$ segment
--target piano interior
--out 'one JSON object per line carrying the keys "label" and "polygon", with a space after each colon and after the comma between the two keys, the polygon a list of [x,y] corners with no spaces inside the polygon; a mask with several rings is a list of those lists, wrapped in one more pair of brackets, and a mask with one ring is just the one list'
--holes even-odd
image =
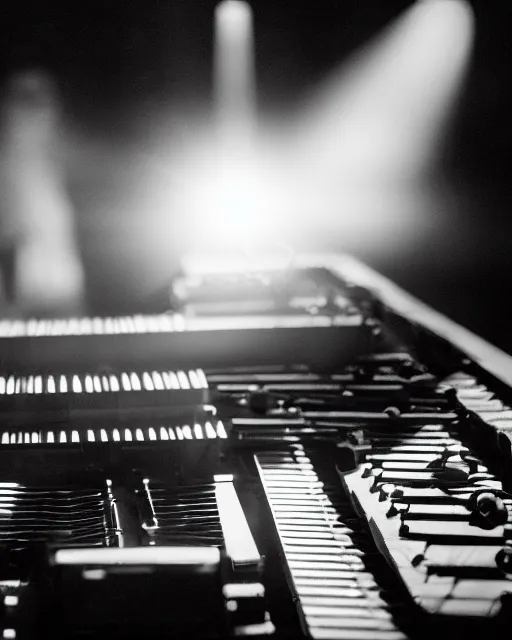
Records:
{"label": "piano interior", "polygon": [[502,633],[510,621],[512,584],[510,465],[512,419],[505,365],[489,363],[485,343],[475,338],[453,339],[453,326],[356,262],[340,259],[280,270],[214,274],[186,273],[173,283],[168,314],[0,322],[0,623],[4,638],[272,637],[359,640],[404,640],[440,634],[466,638]]}

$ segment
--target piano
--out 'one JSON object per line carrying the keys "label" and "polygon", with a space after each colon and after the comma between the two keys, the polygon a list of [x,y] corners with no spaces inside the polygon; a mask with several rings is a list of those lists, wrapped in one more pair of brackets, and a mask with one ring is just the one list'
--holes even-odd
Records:
{"label": "piano", "polygon": [[507,632],[512,612],[512,500],[510,475],[512,446],[512,358],[413,298],[373,270],[347,256],[305,256],[286,268],[207,268],[190,261],[169,289],[169,312],[128,317],[0,320],[0,627],[3,638],[205,638],[249,637],[357,640],[403,640],[441,635],[464,639]]}

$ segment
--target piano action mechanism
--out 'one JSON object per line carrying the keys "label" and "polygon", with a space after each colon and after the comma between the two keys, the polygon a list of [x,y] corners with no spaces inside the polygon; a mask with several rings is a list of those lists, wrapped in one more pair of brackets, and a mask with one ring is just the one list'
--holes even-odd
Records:
{"label": "piano action mechanism", "polygon": [[175,284],[174,307],[164,314],[127,317],[13,321],[0,321],[0,624],[4,638],[179,637],[217,638],[239,636],[360,640],[399,640],[445,633],[464,638],[502,632],[511,617],[512,537],[510,467],[512,359],[420,303],[374,272],[350,258],[310,258],[289,270],[208,274],[190,270]]}

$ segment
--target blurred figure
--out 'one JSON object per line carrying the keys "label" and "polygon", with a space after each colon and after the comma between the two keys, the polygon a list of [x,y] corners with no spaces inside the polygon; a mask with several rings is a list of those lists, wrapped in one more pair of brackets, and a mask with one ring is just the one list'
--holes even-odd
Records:
{"label": "blurred figure", "polygon": [[4,85],[0,97],[0,267],[2,279],[0,294],[0,308],[3,315],[25,315],[66,314],[80,312],[84,301],[84,275],[75,237],[73,209],[65,189],[62,166],[59,161],[60,139],[60,116],[59,101],[54,81],[47,73],[37,70],[28,70],[12,74]]}

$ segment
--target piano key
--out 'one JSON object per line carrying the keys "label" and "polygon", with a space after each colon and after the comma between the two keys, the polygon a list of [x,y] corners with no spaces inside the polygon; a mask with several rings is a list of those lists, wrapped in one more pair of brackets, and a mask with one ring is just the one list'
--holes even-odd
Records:
{"label": "piano key", "polygon": [[445,570],[456,568],[470,569],[474,568],[490,570],[497,570],[496,557],[502,547],[498,545],[494,546],[454,545],[434,545],[427,546],[424,556],[425,556],[424,562],[430,569],[434,570],[438,568]]}
{"label": "piano key", "polygon": [[142,390],[142,386],[140,380],[138,376],[134,371],[130,375],[130,380],[131,390],[134,391],[140,391]]}
{"label": "piano key", "polygon": [[407,636],[397,630],[358,629],[350,628],[337,628],[333,629],[329,628],[325,629],[321,627],[310,627],[310,631],[311,637],[315,640],[407,640]]}
{"label": "piano key", "polygon": [[118,378],[114,375],[112,373],[109,377],[109,381],[110,389],[113,392],[119,392],[121,388]]}
{"label": "piano key", "polygon": [[490,617],[495,615],[496,611],[496,603],[495,601],[482,598],[478,599],[467,599],[421,598],[421,605],[428,610],[441,615],[473,618]]}
{"label": "piano key", "polygon": [[[354,583],[362,585],[368,584],[373,588],[376,584],[374,575],[370,572],[336,571],[336,577],[326,577],[321,575],[316,577],[301,577],[295,574],[294,584],[303,588],[308,587],[321,589],[325,589],[325,593],[330,594],[329,588],[344,588],[352,586]],[[317,591],[315,595],[321,595]]]}
{"label": "piano key", "polygon": [[438,537],[446,540],[455,542],[457,538],[467,538],[472,540],[472,544],[496,544],[496,540],[504,540],[504,532],[503,527],[499,527],[489,530],[484,530],[479,527],[470,525],[469,522],[455,521],[448,523],[423,520],[421,521],[408,521],[406,526],[402,525],[400,529],[400,535],[409,538],[418,538],[429,539]]}
{"label": "piano key", "polygon": [[132,391],[131,382],[130,378],[127,373],[123,372],[121,375],[121,381],[122,389],[125,391]]}
{"label": "piano key", "polygon": [[93,383],[91,376],[87,375],[86,377],[85,375],[84,388],[86,393],[90,393],[94,392],[94,388]]}
{"label": "piano key", "polygon": [[72,389],[74,393],[82,393],[82,385],[80,379],[77,375],[73,375],[72,382]]}
{"label": "piano key", "polygon": [[165,389],[165,386],[163,381],[162,376],[158,371],[153,371],[151,375],[152,377],[152,381],[155,389],[161,391]]}
{"label": "piano key", "polygon": [[233,483],[228,481],[216,482],[215,494],[227,552],[233,564],[235,571],[245,570],[258,571],[261,564],[261,558],[246,520]]}

